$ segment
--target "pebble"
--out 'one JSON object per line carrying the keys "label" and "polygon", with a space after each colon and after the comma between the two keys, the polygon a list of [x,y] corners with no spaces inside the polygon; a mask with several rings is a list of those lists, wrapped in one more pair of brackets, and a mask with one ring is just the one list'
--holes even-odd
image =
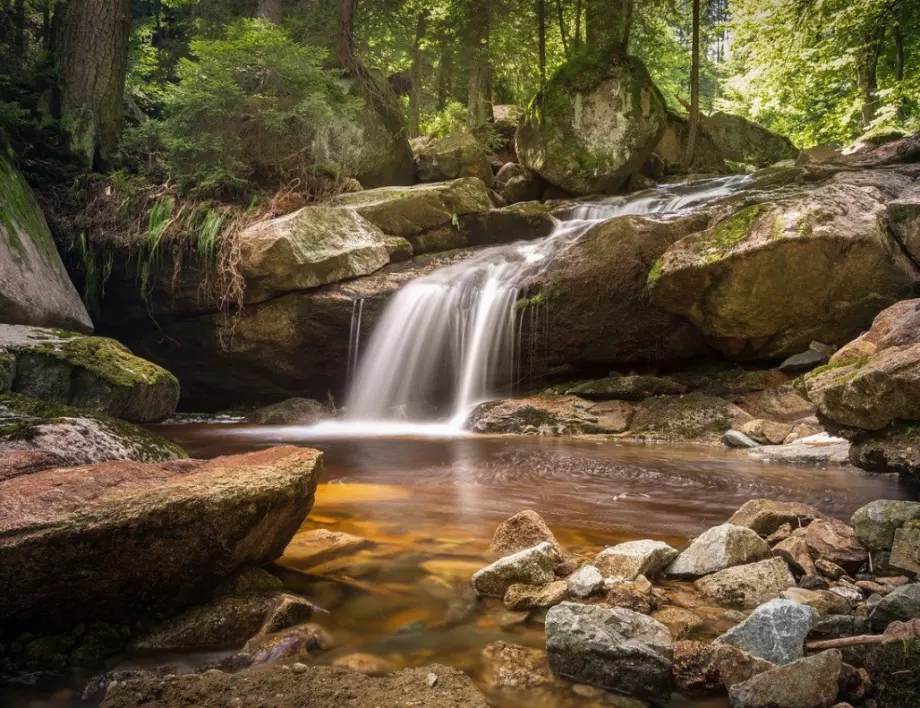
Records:
{"label": "pebble", "polygon": [[433,688],[437,684],[438,680],[438,676],[433,671],[427,674],[426,682],[429,688]]}
{"label": "pebble", "polygon": [[306,672],[308,666],[302,663],[298,662],[293,664],[292,668],[294,672],[299,674]]}

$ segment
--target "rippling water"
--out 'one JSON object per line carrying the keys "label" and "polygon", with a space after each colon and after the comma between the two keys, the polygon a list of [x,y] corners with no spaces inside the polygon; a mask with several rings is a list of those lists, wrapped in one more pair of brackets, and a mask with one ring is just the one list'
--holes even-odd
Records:
{"label": "rippling water", "polygon": [[[630,445],[605,441],[501,437],[365,438],[325,437],[310,429],[227,425],[162,426],[158,431],[184,445],[192,455],[204,457],[243,452],[280,444],[310,445],[325,451],[325,470],[312,513],[301,529],[329,528],[373,539],[376,545],[345,558],[309,568],[290,550],[275,569],[289,590],[304,595],[326,611],[316,617],[335,637],[336,647],[319,661],[327,662],[354,652],[370,653],[398,667],[445,663],[459,667],[481,682],[483,675],[479,654],[487,644],[499,640],[538,647],[546,641],[538,616],[525,622],[508,614],[497,600],[471,604],[466,588],[472,573],[487,561],[485,552],[497,523],[526,507],[539,511],[569,550],[589,555],[610,544],[634,538],[658,538],[677,544],[728,518],[743,502],[755,497],[803,501],[845,521],[861,505],[876,498],[912,498],[916,494],[892,476],[868,475],[851,469],[772,465],[753,461],[740,452],[709,448]],[[80,675],[51,686],[0,690],[0,705],[21,708],[80,706],[75,688],[88,677]],[[567,689],[489,693],[497,706],[547,708],[624,705],[613,698],[585,698]],[[675,696],[672,706],[724,707],[725,699],[691,701]],[[145,658],[145,662],[197,662],[202,656]],[[138,657],[122,657],[121,663],[136,664]],[[723,630],[712,624],[712,636]]]}

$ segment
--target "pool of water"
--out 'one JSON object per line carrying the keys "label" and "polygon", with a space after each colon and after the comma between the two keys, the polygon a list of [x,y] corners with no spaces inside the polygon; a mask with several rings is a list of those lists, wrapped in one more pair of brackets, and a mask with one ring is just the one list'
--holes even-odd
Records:
{"label": "pool of water", "polygon": [[[487,562],[486,551],[497,523],[525,508],[539,511],[568,550],[590,556],[607,545],[629,539],[654,538],[677,544],[726,519],[745,501],[758,497],[805,502],[845,521],[861,505],[878,498],[916,498],[916,490],[899,483],[896,476],[866,474],[849,468],[772,465],[754,461],[741,452],[704,447],[645,446],[590,440],[458,436],[353,438],[300,428],[205,424],[162,426],[156,430],[184,446],[194,456],[207,457],[244,452],[281,444],[311,445],[325,452],[325,467],[313,510],[300,531],[326,528],[361,536],[375,543],[344,558],[311,567],[289,550],[274,569],[290,591],[304,595],[324,610],[315,618],[335,637],[335,648],[319,660],[327,663],[353,653],[370,654],[397,668],[446,662],[482,681],[481,649],[498,640],[538,647],[545,641],[539,612],[526,619],[504,610],[499,601],[472,602],[467,588],[471,574]],[[618,699],[562,688],[489,693],[495,705],[546,707],[623,705]],[[91,705],[79,702],[75,686],[87,677],[81,675],[62,681],[60,685],[0,690],[0,705],[21,708]],[[672,706],[725,706],[725,699],[690,701],[675,696]],[[722,630],[715,620],[707,628],[714,634]],[[200,657],[183,657],[192,664]]]}

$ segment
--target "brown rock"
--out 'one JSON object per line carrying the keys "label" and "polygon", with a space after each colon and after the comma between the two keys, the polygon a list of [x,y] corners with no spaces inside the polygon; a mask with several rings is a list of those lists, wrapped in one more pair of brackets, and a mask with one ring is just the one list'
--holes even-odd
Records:
{"label": "brown rock", "polygon": [[739,425],[738,430],[759,443],[775,445],[782,444],[792,430],[792,425],[768,420],[756,419]]}
{"label": "brown rock", "polygon": [[682,639],[692,634],[704,625],[704,620],[700,616],[693,612],[683,608],[672,606],[667,606],[652,613],[652,617],[666,626],[669,630],[675,639]]}
{"label": "brown rock", "polygon": [[513,688],[557,685],[561,683],[551,672],[545,650],[526,647],[499,641],[488,645],[482,652],[482,662],[484,666],[484,682],[491,688]]}
{"label": "brown rock", "polygon": [[0,481],[53,468],[66,466],[65,459],[53,453],[40,450],[15,450],[7,452],[0,452]]}
{"label": "brown rock", "polygon": [[812,590],[800,588],[790,588],[782,593],[781,597],[812,607],[822,616],[835,615],[849,615],[851,610],[849,602],[838,595],[825,590]]}
{"label": "brown rock", "polygon": [[370,654],[362,653],[354,653],[339,657],[332,661],[332,665],[340,667],[365,674],[380,674],[389,673],[397,670],[398,666],[393,662],[387,659]]}
{"label": "brown rock", "polygon": [[738,648],[724,644],[709,644],[693,641],[679,641],[674,644],[674,676],[675,686],[679,692],[694,695],[720,692],[734,685],[745,681],[760,673],[774,668],[774,664],[751,655]]}
{"label": "brown rock", "polygon": [[815,575],[817,572],[815,565],[811,557],[810,549],[804,539],[796,537],[790,537],[773,547],[773,553],[783,558],[790,566],[793,570],[802,575],[807,576]]}
{"label": "brown rock", "polygon": [[508,587],[504,597],[504,604],[507,609],[517,611],[551,607],[565,600],[567,593],[567,583],[564,579],[541,586],[514,584]]}
{"label": "brown rock", "polygon": [[824,558],[818,558],[815,562],[816,569],[824,576],[832,580],[838,580],[847,575],[846,571],[838,565]]}
{"label": "brown rock", "polygon": [[868,552],[851,527],[835,519],[818,519],[809,525],[803,538],[815,557],[822,558],[845,568],[856,568],[868,560]]}
{"label": "brown rock", "polygon": [[762,536],[769,536],[785,523],[789,523],[793,529],[809,525],[815,519],[824,518],[823,514],[813,507],[795,502],[785,502],[762,499],[755,499],[747,502],[729,519],[728,523],[749,528],[755,531]]}
{"label": "brown rock", "polygon": [[286,564],[306,569],[317,566],[341,556],[350,555],[361,549],[374,545],[373,541],[341,532],[324,529],[317,529],[310,531],[296,534],[286,549],[284,555]]}

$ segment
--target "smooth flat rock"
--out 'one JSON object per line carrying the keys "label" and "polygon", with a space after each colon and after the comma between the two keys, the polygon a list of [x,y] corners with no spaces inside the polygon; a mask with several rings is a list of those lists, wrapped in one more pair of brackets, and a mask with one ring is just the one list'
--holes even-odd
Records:
{"label": "smooth flat rock", "polygon": [[815,465],[829,465],[848,466],[850,462],[850,456],[851,444],[846,440],[830,436],[825,433],[819,433],[800,438],[788,444],[778,445],[764,445],[749,452],[750,456],[761,461],[790,464]]}
{"label": "smooth flat rock", "polygon": [[556,675],[582,683],[598,686],[634,697],[661,702],[669,701],[672,649],[671,635],[665,626],[647,616],[629,610],[598,605],[591,606],[565,602],[549,610],[546,619],[547,649],[550,666]]}
{"label": "smooth flat rock", "polygon": [[722,606],[737,609],[753,609],[762,604],[777,597],[786,589],[794,586],[795,582],[785,561],[780,558],[774,558],[751,564],[737,566],[703,577],[696,581],[696,587],[705,597]]}
{"label": "smooth flat rock", "polygon": [[303,533],[297,533],[286,548],[284,554],[285,564],[303,568],[313,567],[342,556],[351,554],[375,544],[371,540],[342,532],[323,529],[316,529]]}
{"label": "smooth flat rock", "polygon": [[723,524],[708,530],[696,538],[664,571],[668,575],[683,577],[698,577],[723,570],[733,566],[743,565],[770,558],[771,552],[769,545],[755,532],[747,528],[730,524]]}
{"label": "smooth flat rock", "polygon": [[51,626],[61,628],[82,622],[115,621],[174,610],[201,599],[223,580],[245,567],[265,565],[279,556],[310,510],[321,467],[321,454],[313,449],[282,446],[242,455],[160,463],[109,462],[89,466],[48,470],[0,482],[0,611],[6,628]]}
{"label": "smooth flat rock", "polygon": [[820,615],[813,608],[788,599],[776,599],[760,606],[746,619],[715,640],[716,643],[734,646],[752,655],[777,664],[787,664],[803,657],[805,638]]}
{"label": "smooth flat rock", "polygon": [[633,581],[639,576],[654,577],[679,555],[677,551],[664,542],[648,540],[641,540],[622,543],[603,550],[596,557],[593,564],[607,579]]}
{"label": "smooth flat rock", "polygon": [[504,557],[474,573],[471,584],[478,595],[503,598],[511,585],[515,584],[534,585],[544,585],[555,580],[553,569],[555,556],[552,545],[548,542],[543,542],[535,546]]}

